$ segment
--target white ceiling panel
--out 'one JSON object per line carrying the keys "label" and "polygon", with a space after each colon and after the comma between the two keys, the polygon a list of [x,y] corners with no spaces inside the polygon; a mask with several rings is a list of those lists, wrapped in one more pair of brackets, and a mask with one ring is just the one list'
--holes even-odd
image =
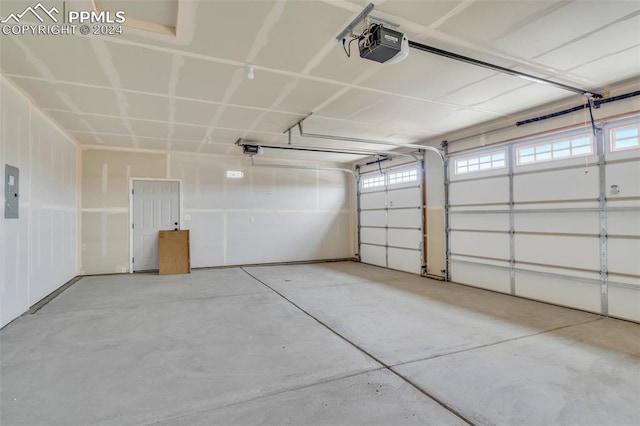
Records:
{"label": "white ceiling panel", "polygon": [[45,81],[28,79],[20,79],[13,77],[12,79],[30,96],[34,99],[38,99],[38,105],[44,109],[53,109],[68,110],[69,107],[68,103],[63,101],[63,97],[59,97],[59,93],[62,85],[57,85],[49,83]]}
{"label": "white ceiling panel", "polygon": [[72,131],[76,130],[81,131],[89,131],[91,130],[87,123],[85,119],[86,117],[78,114],[67,112],[51,111],[47,111],[47,114],[57,122],[65,129],[68,131]]}
{"label": "white ceiling panel", "polygon": [[476,43],[487,43],[512,33],[528,23],[552,14],[565,6],[567,2],[537,0],[533,1],[493,0],[495,1],[476,1],[471,3],[464,9],[438,27],[443,33]]}
{"label": "white ceiling panel", "polygon": [[[100,140],[104,142],[97,145],[112,147],[137,148],[134,144],[132,137],[128,135],[99,135]],[[166,149],[160,143],[157,148],[160,150]]]}
{"label": "white ceiling panel", "polygon": [[506,93],[529,84],[531,84],[521,79],[507,75],[494,73],[491,77],[481,80],[471,84],[461,86],[457,89],[447,94],[439,99],[440,101],[460,105],[473,106],[477,106],[490,100],[501,94]]}
{"label": "white ceiling panel", "polygon": [[[399,143],[409,141],[400,136],[406,129],[401,126],[390,126],[385,123],[378,122],[374,119],[357,123],[350,120],[338,120],[325,118],[318,116],[311,116],[304,124],[303,129],[305,133],[312,134],[325,134],[349,137],[386,140]],[[331,146],[334,141],[330,140],[317,139],[313,142]],[[335,146],[348,146],[347,142],[341,141],[336,141]],[[299,131],[295,128],[293,134],[296,138]],[[308,139],[304,138],[300,138],[301,143]]]}
{"label": "white ceiling panel", "polygon": [[388,102],[395,98],[391,95],[381,94],[376,92],[360,89],[350,89],[341,96],[337,98],[316,112],[319,115],[347,119],[361,111],[368,109],[377,104]]}
{"label": "white ceiling panel", "polygon": [[165,97],[134,93],[126,93],[120,96],[123,98],[123,105],[120,106],[120,116],[127,117],[134,119],[145,119],[158,121],[169,122],[170,104],[169,99]]}
{"label": "white ceiling panel", "polygon": [[640,70],[640,55],[635,47],[623,51],[619,53],[595,60],[571,69],[572,72],[583,76],[587,76],[594,81],[599,81],[600,85],[607,86],[606,82],[611,80],[612,67],[611,64],[625,64],[625,69],[616,69],[616,73],[620,80],[630,79],[638,75],[637,70]]}
{"label": "white ceiling panel", "polygon": [[78,142],[84,145],[104,145],[104,142],[100,140],[94,135],[90,133],[84,132],[74,132],[70,131],[69,134],[72,137]]}
{"label": "white ceiling panel", "polygon": [[207,128],[203,126],[188,125],[180,124],[173,124],[173,130],[172,137],[180,140],[195,141],[199,142],[205,140]]}
{"label": "white ceiling panel", "polygon": [[211,122],[220,108],[220,105],[196,101],[190,101],[178,99],[173,101],[172,105],[175,110],[173,121],[177,123],[184,123],[208,126]]}
{"label": "white ceiling panel", "polygon": [[195,27],[193,40],[188,46],[184,46],[185,50],[223,58],[245,62],[250,59],[249,54],[256,41],[256,37],[267,20],[270,13],[276,5],[276,1],[266,0],[248,1],[227,0],[223,1],[199,1],[197,5]]}
{"label": "white ceiling panel", "polygon": [[335,84],[303,79],[299,79],[294,82],[290,82],[285,86],[286,94],[278,104],[277,108],[281,110],[300,113],[305,115],[313,111],[329,97],[339,92],[344,87],[339,85]]}
{"label": "white ceiling panel", "polygon": [[264,108],[268,108],[273,106],[288,85],[295,85],[295,80],[292,81],[290,77],[280,74],[257,70],[254,72],[255,78],[252,80],[244,77],[230,98],[229,102],[233,104]]}
{"label": "white ceiling panel", "polygon": [[220,114],[212,124],[216,127],[220,127],[230,129],[248,129],[252,123],[262,116],[263,112],[258,110],[233,107],[227,107],[222,109]]}
{"label": "white ceiling panel", "polygon": [[204,150],[205,145],[217,144],[221,144],[230,146],[234,146],[235,142],[242,137],[244,132],[241,130],[236,131],[223,129],[214,129],[209,136],[210,140],[202,144]]}
{"label": "white ceiling panel", "polygon": [[[349,59],[335,37],[362,9],[367,2],[358,0],[183,0],[184,12],[178,20],[179,35],[173,38],[139,31],[113,36],[0,36],[0,69],[81,143],[207,153],[238,153],[234,141],[242,136],[260,143],[288,143],[283,131],[311,113],[305,124],[305,131],[361,138],[415,143],[434,136],[446,139],[448,133],[563,99],[583,100],[572,93],[412,49],[407,60],[391,66],[359,58],[356,43]],[[377,3],[374,14],[395,22],[412,40],[591,91],[612,87],[625,80],[640,80],[640,2],[619,0],[600,1],[574,0],[459,0],[437,1],[389,0]],[[161,2],[105,0],[168,26],[172,24],[171,0]],[[301,153],[285,150],[269,153],[270,158],[320,158],[351,162],[352,155]],[[313,144],[381,150],[395,147],[318,139]],[[23,11],[32,1],[0,1],[0,18]],[[256,64],[255,79],[249,80],[244,67],[249,63]],[[68,0],[69,8],[90,3]],[[310,143],[309,139],[294,137],[299,143]]]}
{"label": "white ceiling panel", "polygon": [[[336,35],[352,18],[352,13],[324,2],[292,1],[285,3],[284,9],[279,17],[274,17],[273,28],[264,34],[266,44],[252,62],[260,66],[265,66],[297,72],[302,71],[308,63],[323,47],[329,43],[333,44]],[[271,22],[267,20],[263,23],[264,27],[268,26]]]}
{"label": "white ceiling panel", "polygon": [[[119,117],[98,116],[86,114],[78,114],[66,112],[50,111],[49,114],[58,119],[64,119],[69,121],[73,120],[79,123],[87,123],[88,130],[96,132],[98,134],[115,134],[128,135],[131,133],[123,119]],[[85,127],[80,128],[70,125],[65,127],[70,130],[87,130]]]}
{"label": "white ceiling panel", "polygon": [[21,40],[16,37],[8,37],[4,36],[0,38],[0,68],[3,73],[27,77],[47,78],[50,74],[47,68],[43,69],[44,64],[41,64],[30,52]]}
{"label": "white ceiling panel", "polygon": [[121,88],[139,91],[166,94],[171,92],[170,82],[175,67],[176,73],[180,71],[181,65],[184,61],[181,56],[176,56],[166,53],[134,46],[111,43],[106,43],[110,57],[102,60],[110,60],[117,73],[116,77],[120,82]]}
{"label": "white ceiling panel", "polygon": [[[513,30],[494,42],[493,46],[524,58],[536,58],[540,55],[595,32],[598,37],[608,42],[605,35],[597,35],[601,29],[605,29],[616,21],[638,11],[638,3],[633,1],[600,1],[583,0],[565,3],[559,2],[549,8],[555,12],[541,16],[537,16],[529,22],[513,28]],[[634,38],[633,30],[627,34],[628,40],[637,40],[637,25]],[[568,51],[577,53],[581,50],[574,47]],[[605,52],[611,49],[613,45],[609,44],[604,51]]]}
{"label": "white ceiling panel", "polygon": [[[504,93],[502,93],[487,101],[477,105],[479,108],[507,114],[525,110],[541,104],[548,103],[567,97],[565,93],[553,87],[531,83],[520,88]],[[580,103],[583,100],[577,95],[573,95]]]}
{"label": "white ceiling panel", "polygon": [[366,73],[374,72],[384,67],[382,64],[363,59],[359,57],[357,44],[354,42],[351,47],[351,58],[347,57],[341,44],[335,41],[335,44],[327,53],[324,60],[318,62],[310,70],[311,75],[329,79],[346,83],[352,83]]}
{"label": "white ceiling panel", "polygon": [[177,96],[194,99],[198,99],[212,101],[222,101],[233,76],[238,68],[230,65],[186,57],[184,57],[184,64],[180,69],[178,81],[175,90]]}
{"label": "white ceiling panel", "polygon": [[[90,39],[79,36],[61,36],[21,35],[14,38],[23,48],[22,57],[26,55],[27,61],[31,62],[45,78],[54,78],[60,81],[64,81],[102,86],[110,86],[110,82],[96,58]],[[7,62],[12,62],[14,58],[7,58]],[[24,49],[29,50],[24,53]],[[3,34],[2,39],[6,38]]]}
{"label": "white ceiling panel", "polygon": [[437,1],[396,0],[387,1],[379,5],[371,15],[375,16],[377,11],[381,11],[396,16],[400,16],[427,27],[433,25],[436,21],[452,11],[465,2],[461,0]]}
{"label": "white ceiling panel", "polygon": [[[553,68],[565,70],[590,62],[599,58],[608,56],[612,51],[617,52],[640,46],[640,16],[634,17],[610,26],[594,34],[558,48],[535,59]],[[608,82],[613,82],[621,79],[618,74],[628,72],[628,64],[616,64],[616,68],[611,70]]]}
{"label": "white ceiling panel", "polygon": [[211,144],[207,144],[202,146],[198,152],[205,154],[230,155],[235,155],[239,154],[238,148],[234,145],[230,144],[217,144],[213,143]]}
{"label": "white ceiling panel", "polygon": [[370,78],[362,83],[363,86],[370,87],[404,95],[426,99],[435,100],[460,87],[483,79],[490,76],[495,72],[460,62],[454,62],[449,59],[419,51],[413,50],[407,59],[399,63],[384,67]]}
{"label": "white ceiling panel", "polygon": [[303,117],[295,115],[272,112],[264,114],[256,125],[249,129],[250,131],[259,132],[274,133],[278,134],[283,132],[288,128],[297,122]]}
{"label": "white ceiling panel", "polygon": [[175,140],[171,142],[171,151],[188,152],[198,152],[198,148],[200,147],[200,143],[191,141]]}
{"label": "white ceiling panel", "polygon": [[131,120],[131,127],[135,135],[140,138],[145,137],[151,138],[166,139],[169,132],[169,125],[166,123],[157,122],[153,122],[138,120]]}
{"label": "white ceiling panel", "polygon": [[441,105],[428,102],[411,99],[393,99],[388,102],[380,103],[365,111],[360,112],[351,117],[355,120],[372,124],[388,122],[390,124],[404,128],[422,128],[426,129],[435,125],[439,120],[457,110],[455,107]]}
{"label": "white ceiling panel", "polygon": [[[159,150],[168,150],[170,146],[168,141],[164,139],[154,138],[148,138],[140,137],[137,144],[136,148],[142,149]],[[174,149],[173,148],[173,142],[170,148]]]}

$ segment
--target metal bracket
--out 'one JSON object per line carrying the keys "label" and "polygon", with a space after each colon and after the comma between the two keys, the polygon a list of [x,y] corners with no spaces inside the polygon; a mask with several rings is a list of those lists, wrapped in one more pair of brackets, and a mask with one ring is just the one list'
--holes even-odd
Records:
{"label": "metal bracket", "polygon": [[356,17],[349,25],[342,30],[336,38],[339,42],[346,38],[346,36],[352,34],[354,28],[361,22],[372,12],[375,7],[373,3],[369,3]]}

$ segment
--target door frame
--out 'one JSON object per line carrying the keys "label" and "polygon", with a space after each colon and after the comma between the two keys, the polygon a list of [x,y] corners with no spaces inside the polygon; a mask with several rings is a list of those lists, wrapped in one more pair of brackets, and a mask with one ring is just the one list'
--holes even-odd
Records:
{"label": "door frame", "polygon": [[174,182],[178,182],[179,188],[179,229],[182,229],[184,220],[183,219],[184,214],[183,209],[183,190],[182,179],[155,178],[137,177],[130,177],[128,186],[129,208],[128,235],[129,233],[129,273],[133,275],[133,245],[134,247],[132,226],[133,222],[133,187],[134,181],[151,181]]}

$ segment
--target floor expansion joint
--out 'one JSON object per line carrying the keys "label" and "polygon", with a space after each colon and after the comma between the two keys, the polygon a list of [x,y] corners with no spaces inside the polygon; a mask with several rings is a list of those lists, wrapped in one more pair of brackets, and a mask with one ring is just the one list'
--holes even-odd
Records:
{"label": "floor expansion joint", "polygon": [[379,370],[386,370],[388,371],[445,409],[450,412],[461,420],[470,425],[476,425],[471,420],[467,418],[455,409],[431,394],[427,391],[398,373],[394,369],[372,354],[335,330],[303,308],[272,287],[243,268],[239,268],[245,273],[275,293],[302,312],[335,335],[382,366]]}

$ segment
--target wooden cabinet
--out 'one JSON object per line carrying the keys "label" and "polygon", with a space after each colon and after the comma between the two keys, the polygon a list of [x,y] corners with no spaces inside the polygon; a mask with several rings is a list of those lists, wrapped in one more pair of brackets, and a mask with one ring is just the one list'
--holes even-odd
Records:
{"label": "wooden cabinet", "polygon": [[186,274],[191,272],[190,261],[190,253],[189,230],[177,230],[173,231],[159,231],[159,275],[172,274]]}

